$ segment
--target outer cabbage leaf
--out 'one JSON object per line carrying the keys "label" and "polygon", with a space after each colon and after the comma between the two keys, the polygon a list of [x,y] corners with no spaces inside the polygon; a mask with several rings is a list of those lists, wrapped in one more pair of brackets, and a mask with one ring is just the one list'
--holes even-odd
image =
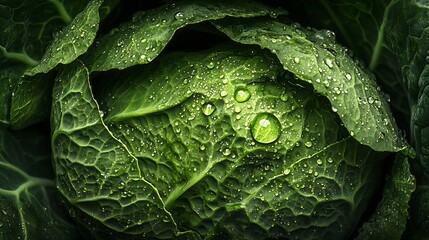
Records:
{"label": "outer cabbage leaf", "polygon": [[[409,136],[409,117],[411,113],[406,89],[402,81],[401,66],[400,56],[406,53],[402,49],[399,53],[390,43],[391,34],[398,32],[407,32],[407,25],[402,22],[396,22],[395,17],[403,14],[401,1],[395,0],[381,0],[369,1],[363,0],[343,1],[345,0],[317,1],[311,0],[309,1],[295,1],[288,6],[292,14],[291,18],[307,26],[329,29],[333,31],[337,34],[339,41],[353,51],[353,55],[362,60],[367,64],[369,69],[377,78],[377,82],[384,92],[388,94],[387,98],[400,128],[404,130]],[[309,5],[314,6],[309,9]]]}
{"label": "outer cabbage leaf", "polygon": [[[2,1],[0,4],[0,29],[3,29],[0,33],[0,101],[0,122],[9,125],[10,119],[10,111],[12,98],[15,94],[15,89],[22,74],[28,69],[37,65],[44,54],[46,49],[55,37],[55,34],[63,27],[72,21],[73,17],[81,11],[87,0],[71,1],[63,0],[65,1],[55,0],[48,1],[42,0],[22,0],[18,1]],[[10,72],[13,68],[13,73]]]}
{"label": "outer cabbage leaf", "polygon": [[[383,197],[370,219],[366,222],[365,222],[358,235],[357,240],[366,240],[379,239],[400,240],[407,225],[409,204],[411,196],[415,189],[416,183],[414,176],[411,174],[408,159],[401,155],[396,158],[393,166],[386,178],[387,183],[383,191]],[[404,235],[405,239],[408,235]]]}
{"label": "outer cabbage leaf", "polygon": [[415,146],[420,164],[424,172],[425,178],[429,181],[429,138],[427,137],[429,134],[429,44],[429,23],[425,20],[429,15],[429,11],[426,5],[421,1],[410,1],[402,3],[401,8],[396,10],[403,12],[403,15],[399,15],[397,21],[405,21],[408,25],[408,31],[404,32],[392,32],[391,38],[393,39],[391,44],[394,45],[395,49],[398,54],[402,52],[406,49],[406,54],[398,55],[402,57],[403,79],[404,83],[407,88],[411,103],[411,134],[412,142]]}
{"label": "outer cabbage leaf", "polygon": [[315,90],[329,99],[331,103],[333,112],[337,112],[350,134],[360,142],[378,151],[400,151],[404,149],[406,153],[410,150],[406,142],[401,136],[392,116],[388,104],[381,93],[372,75],[359,66],[349,55],[346,49],[335,42],[334,37],[330,31],[322,31],[304,29],[297,25],[287,25],[271,19],[262,18],[258,19],[223,20],[214,21],[215,26],[235,41],[246,44],[256,44],[269,49],[276,54],[286,70],[291,72],[300,79],[312,84]]}
{"label": "outer cabbage leaf", "polygon": [[[102,79],[100,92],[97,96],[107,119],[109,128],[127,147],[137,159],[143,176],[157,189],[165,205],[181,231],[195,231],[204,239],[256,239],[279,238],[306,239],[343,239],[351,234],[368,202],[379,176],[378,168],[382,155],[355,141],[340,124],[339,120],[324,97],[316,95],[311,88],[302,84],[289,74],[284,74],[283,67],[270,52],[249,46],[229,45],[198,53],[175,53],[162,55],[150,64],[112,75],[110,80]],[[279,129],[272,128],[259,135],[259,131],[267,121],[275,126],[276,118],[279,122]]]}
{"label": "outer cabbage leaf", "polygon": [[[99,9],[103,1],[101,0],[94,0],[89,2],[85,8],[66,26],[59,32],[48,47],[42,58],[38,64],[32,68],[28,69],[24,74],[25,75],[19,82],[12,98],[10,117],[11,124],[16,128],[22,128],[47,118],[51,109],[45,107],[50,104],[50,98],[53,82],[53,75],[51,71],[59,64],[68,64],[87,51],[88,47],[92,44],[97,32],[100,20]],[[49,74],[39,74],[49,72]]]}
{"label": "outer cabbage leaf", "polygon": [[429,82],[429,24],[426,20],[429,16],[429,10],[426,1],[420,1],[412,0],[410,1],[400,1],[398,5],[393,9],[395,14],[392,14],[391,23],[389,26],[389,42],[394,49],[401,61],[403,82],[407,89],[411,105],[411,140],[417,152],[417,159],[412,164],[414,172],[417,176],[417,189],[412,202],[411,219],[406,234],[409,239],[419,239],[426,238],[429,234],[429,230],[427,226],[429,222],[429,208],[427,203],[429,200],[429,192],[428,188],[429,182]]}
{"label": "outer cabbage leaf", "polygon": [[413,240],[417,240],[424,239],[429,234],[429,230],[427,227],[429,223],[429,214],[428,216],[429,210],[429,187],[425,184],[417,185],[416,191],[413,193],[410,212],[411,212],[407,226],[406,232],[403,234],[404,238]]}
{"label": "outer cabbage leaf", "polygon": [[79,233],[76,227],[71,222],[63,208],[59,204],[55,190],[54,175],[51,167],[50,156],[50,140],[46,132],[40,131],[28,130],[24,132],[11,132],[0,128],[0,239],[81,239]]}
{"label": "outer cabbage leaf", "polygon": [[240,17],[248,17],[285,14],[284,10],[270,8],[254,1],[212,1],[204,0],[202,1],[181,1],[177,3],[137,13],[131,22],[125,24],[116,29],[112,30],[109,34],[99,39],[96,44],[86,56],[85,63],[90,66],[90,71],[105,71],[111,69],[123,69],[138,64],[145,64],[151,62],[164,48],[171,39],[176,30],[188,25],[210,20],[223,18],[227,16]]}
{"label": "outer cabbage leaf", "polygon": [[10,108],[12,95],[14,94],[13,91],[21,75],[25,70],[25,66],[17,65],[11,65],[3,63],[0,66],[0,124],[0,128],[3,125],[9,125],[10,119]]}
{"label": "outer cabbage leaf", "polygon": [[68,64],[87,51],[88,47],[92,44],[98,29],[100,18],[99,13],[99,9],[104,0],[91,0],[87,5],[64,29],[58,33],[52,43],[50,44],[39,63],[34,67],[26,71],[25,75],[33,76],[39,73],[46,73],[53,69],[57,64]]}
{"label": "outer cabbage leaf", "polygon": [[14,87],[14,91],[11,97],[10,124],[14,129],[21,129],[42,121],[47,119],[49,117],[52,94],[53,80],[55,76],[56,72],[52,71],[45,74],[37,74],[36,76],[20,78],[19,76],[17,80],[18,84]]}
{"label": "outer cabbage leaf", "polygon": [[136,235],[141,239],[157,237],[162,238],[170,238],[179,233],[176,228],[176,224],[169,213],[164,207],[163,201],[154,185],[146,180],[144,172],[137,159],[121,141],[113,135],[103,122],[97,103],[93,98],[89,83],[89,74],[87,69],[79,60],[64,67],[55,82],[52,115],[52,136],[53,154],[58,190],[67,201],[74,217],[98,237],[111,237],[112,231],[121,232],[116,239],[129,239],[128,233]]}

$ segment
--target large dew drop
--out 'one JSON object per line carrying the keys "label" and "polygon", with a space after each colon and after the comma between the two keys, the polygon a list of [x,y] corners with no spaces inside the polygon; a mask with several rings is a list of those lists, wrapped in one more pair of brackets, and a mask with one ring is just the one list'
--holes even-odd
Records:
{"label": "large dew drop", "polygon": [[174,16],[176,20],[182,21],[186,18],[185,17],[184,13],[180,12],[177,12]]}
{"label": "large dew drop", "polygon": [[205,103],[203,106],[202,111],[204,115],[209,116],[214,112],[216,108],[215,105],[214,105],[211,103]]}
{"label": "large dew drop", "polygon": [[325,58],[324,61],[324,62],[329,68],[333,68],[334,66],[333,60],[329,58]]}
{"label": "large dew drop", "polygon": [[256,142],[263,143],[271,143],[277,140],[281,133],[281,125],[278,119],[273,115],[269,113],[259,113],[253,120],[251,129],[251,133]]}
{"label": "large dew drop", "polygon": [[234,93],[234,97],[236,101],[242,103],[240,102],[245,102],[249,99],[251,95],[249,91],[247,89],[243,88],[237,88]]}

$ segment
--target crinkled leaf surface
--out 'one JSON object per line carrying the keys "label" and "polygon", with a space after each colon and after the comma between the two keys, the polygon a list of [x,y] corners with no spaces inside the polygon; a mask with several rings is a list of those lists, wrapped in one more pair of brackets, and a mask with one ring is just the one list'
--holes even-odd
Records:
{"label": "crinkled leaf surface", "polygon": [[147,179],[158,191],[162,200],[181,231],[194,230],[203,237],[218,239],[256,239],[279,238],[304,239],[343,239],[351,233],[368,201],[378,175],[377,166],[381,156],[353,139],[339,123],[339,119],[332,112],[326,99],[297,83],[292,75],[283,75],[282,66],[270,52],[249,46],[228,46],[223,48],[197,53],[175,53],[162,55],[147,66],[143,66],[113,75],[111,81],[103,81],[101,91],[98,95],[110,129],[136,158],[143,178]]}
{"label": "crinkled leaf surface", "polygon": [[[429,83],[428,58],[429,43],[428,24],[429,12],[426,1],[412,1],[382,0],[378,1],[316,1],[306,2],[305,5],[298,3],[300,9],[312,16],[309,23],[326,28],[338,29],[339,34],[349,47],[353,49],[355,54],[368,62],[377,76],[384,86],[384,90],[391,94],[392,106],[397,120],[404,129],[417,153],[417,160],[411,161],[413,172],[418,178],[418,187],[412,202],[411,217],[408,231],[404,234],[404,238],[415,239],[422,239],[427,237],[429,233],[427,226],[429,211],[427,204],[429,200],[427,192],[427,182],[429,169],[428,130],[429,121],[428,88]],[[307,8],[309,3],[320,7]]]}
{"label": "crinkled leaf surface", "polygon": [[184,1],[139,13],[135,15],[132,21],[119,27],[100,39],[95,46],[86,56],[85,63],[90,66],[90,71],[103,71],[111,69],[123,69],[138,64],[145,64],[151,62],[164,48],[173,36],[175,31],[187,25],[215,19],[220,19],[227,16],[240,17],[248,17],[285,14],[284,10],[278,9],[273,9],[253,1],[210,1],[204,0],[202,1]]}
{"label": "crinkled leaf surface", "polygon": [[411,127],[412,139],[419,157],[420,164],[423,168],[427,179],[429,179],[429,138],[426,136],[429,136],[429,24],[426,20],[429,16],[429,11],[427,6],[424,1],[407,1],[402,4],[400,9],[402,9],[403,15],[398,16],[398,21],[406,21],[409,27],[407,32],[392,32],[391,38],[395,39],[394,45],[398,54],[402,52],[405,47],[406,51],[406,56],[402,55],[403,75],[403,80],[408,90],[411,101],[411,108],[412,112],[411,119]]}
{"label": "crinkled leaf surface", "polygon": [[170,238],[177,233],[176,225],[170,214],[165,208],[158,189],[146,179],[148,169],[142,169],[138,160],[121,141],[112,134],[103,122],[97,104],[93,98],[89,84],[88,71],[81,62],[77,61],[64,67],[61,73],[57,78],[54,87],[54,94],[52,114],[53,136],[53,155],[58,189],[72,206],[86,215],[78,220],[87,227],[97,226],[97,230],[108,236],[111,230],[124,233],[122,237],[126,239],[126,234],[136,234],[141,239],[153,237]]}
{"label": "crinkled leaf surface", "polygon": [[97,32],[100,19],[99,14],[99,8],[104,1],[100,0],[89,1],[87,6],[63,29],[56,36],[53,42],[47,49],[41,60],[35,67],[28,69],[25,73],[26,76],[21,79],[12,98],[10,118],[11,124],[16,128],[22,128],[49,117],[50,108],[45,107],[50,105],[50,98],[52,89],[53,79],[52,73],[48,74],[39,74],[42,73],[47,73],[54,69],[59,64],[67,64],[71,62],[86,51],[93,41]]}
{"label": "crinkled leaf surface", "polygon": [[62,31],[58,33],[51,45],[47,49],[43,57],[38,65],[26,71],[26,75],[32,76],[39,73],[46,73],[53,69],[57,64],[68,64],[87,51],[88,48],[92,43],[95,38],[98,29],[100,18],[99,13],[99,9],[104,0],[91,0],[88,4]]}
{"label": "crinkled leaf surface", "polygon": [[80,12],[88,0],[71,1],[63,0],[65,1],[55,0],[48,1],[42,0],[21,0],[19,1],[2,1],[0,4],[0,29],[3,29],[0,33],[0,102],[5,104],[0,104],[0,122],[7,124],[10,122],[10,112],[12,97],[21,75],[28,69],[37,65],[39,61],[45,53],[47,47],[53,40],[60,29],[72,21],[73,17]]}
{"label": "crinkled leaf surface", "polygon": [[[411,216],[411,220],[406,233],[410,239],[421,239],[427,237],[429,233],[427,225],[429,213],[429,208],[427,204],[429,200],[428,188],[429,182],[429,74],[429,24],[427,20],[429,17],[429,9],[426,1],[411,0],[413,1],[401,1],[393,10],[397,13],[392,16],[392,24],[389,32],[390,44],[395,50],[401,61],[403,76],[403,81],[407,89],[411,104],[411,140],[417,152],[417,158],[413,165],[414,171],[417,175],[418,179],[418,186],[412,203]],[[396,31],[399,29],[403,31]]]}
{"label": "crinkled leaf surface", "polygon": [[402,239],[401,236],[407,239],[407,235],[403,235],[408,219],[408,212],[411,195],[415,191],[416,182],[414,176],[411,174],[408,159],[401,155],[396,158],[393,166],[389,174],[386,178],[386,185],[383,191],[383,197],[374,213],[369,220],[370,221],[365,222],[358,235],[357,240],[387,239],[398,240]]}
{"label": "crinkled leaf surface", "polygon": [[217,28],[236,41],[247,44],[256,44],[268,49],[278,56],[285,69],[293,73],[299,78],[312,84],[315,90],[329,99],[331,103],[333,112],[337,112],[344,124],[352,135],[360,142],[378,151],[397,151],[408,149],[404,139],[400,136],[399,131],[394,121],[387,103],[374,80],[373,76],[361,68],[349,55],[346,49],[335,42],[334,36],[330,31],[322,30],[321,31],[304,29],[297,25],[288,25],[264,18],[256,20],[241,19],[237,20],[219,20],[214,23]]}
{"label": "crinkled leaf surface", "polygon": [[[56,83],[52,119],[54,156],[60,192],[67,202],[71,214],[99,238],[135,239],[207,236],[216,239],[236,237],[242,239],[285,238],[324,239],[334,237],[347,238],[364,210],[373,188],[380,156],[358,142],[382,151],[398,151],[406,147],[399,136],[383,97],[371,79],[355,65],[344,49],[334,43],[332,32],[303,29],[297,26],[273,28],[261,24],[255,34],[265,37],[258,43],[278,55],[282,65],[267,52],[245,47],[232,54],[228,52],[181,55],[177,53],[156,59],[177,30],[187,25],[228,16],[245,17],[283,14],[282,10],[264,8],[252,1],[185,1],[137,14],[131,22],[123,25],[106,36],[84,58],[91,71],[102,71],[113,68],[123,68],[151,62],[150,66],[99,74],[113,80],[103,82],[106,88],[97,96],[102,102],[102,113],[93,98],[88,79],[88,70],[78,61],[64,67]],[[52,70],[59,62],[70,63],[91,44],[95,33],[89,34],[81,49],[74,48],[72,36],[65,33],[52,34],[64,26],[71,31],[73,16],[81,12],[87,2],[49,0],[45,1],[9,1],[0,3],[0,25],[5,31],[0,32],[0,122],[8,124],[11,116],[16,127],[23,126],[46,116],[47,97],[51,96]],[[349,43],[362,51],[354,53],[371,60],[370,67],[389,89],[395,109],[407,107],[397,81],[399,68],[391,69],[401,59],[414,110],[412,136],[416,144],[423,176],[429,167],[426,160],[427,94],[427,13],[425,1],[394,1],[356,1],[340,5],[335,1],[320,1]],[[395,237],[402,232],[406,205],[412,186],[405,162],[396,162],[379,208],[384,212],[375,216],[364,229],[381,226],[378,230],[394,228]],[[416,206],[409,236],[419,239],[425,237],[427,217],[427,188],[422,181],[415,199]],[[36,65],[53,39],[62,37],[67,46],[56,40],[46,55],[46,63],[26,72],[33,76],[24,79],[17,91],[13,91],[22,73]],[[315,95],[307,84],[281,72],[283,67],[311,83],[318,92],[329,98],[330,104],[322,97]],[[81,24],[88,26],[97,10],[80,15]],[[282,41],[302,44],[300,49],[288,44],[288,56],[280,47]],[[252,31],[239,32],[241,40],[255,38]],[[349,136],[332,110],[337,112],[349,131],[358,141]],[[28,182],[25,174],[15,174],[12,179]],[[55,212],[41,211],[38,217],[49,218]],[[45,221],[48,227],[62,225],[62,221]],[[56,48],[72,50],[72,54],[54,53]],[[324,9],[307,2],[310,11]],[[99,1],[91,1],[86,10],[95,8]],[[237,26],[239,31],[253,27],[247,24]],[[8,112],[12,100],[16,103],[12,115]],[[43,195],[37,196],[33,203],[45,201]],[[319,22],[332,24],[312,15]],[[29,169],[23,173],[33,176]],[[235,18],[234,23],[243,23]]]}
{"label": "crinkled leaf surface", "polygon": [[304,25],[319,28],[329,29],[336,33],[339,40],[352,51],[354,56],[362,60],[367,64],[369,69],[377,78],[377,82],[386,94],[399,126],[409,135],[409,117],[411,112],[409,106],[409,102],[406,89],[402,81],[400,57],[405,54],[404,47],[399,52],[390,44],[391,34],[398,32],[407,32],[408,26],[404,22],[395,20],[396,17],[403,15],[403,10],[401,1],[395,0],[378,0],[372,1],[360,0],[354,1],[335,0],[327,1],[312,0],[308,1],[293,1],[290,11],[295,16],[290,16]]}
{"label": "crinkled leaf surface", "polygon": [[11,132],[0,128],[0,239],[80,239],[80,235],[75,226],[70,223],[67,215],[60,206],[56,197],[56,191],[50,159],[50,138],[42,131],[28,130],[24,132]]}

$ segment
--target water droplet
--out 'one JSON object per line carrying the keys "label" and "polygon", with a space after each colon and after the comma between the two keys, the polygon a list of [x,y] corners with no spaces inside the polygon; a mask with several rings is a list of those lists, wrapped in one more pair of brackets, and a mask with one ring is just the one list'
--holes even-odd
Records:
{"label": "water droplet", "polygon": [[345,76],[347,80],[351,80],[352,78],[351,74],[347,73],[346,72]]}
{"label": "water droplet", "polygon": [[339,111],[338,110],[337,108],[333,107],[332,106],[332,111],[335,112]]}
{"label": "water droplet", "polygon": [[274,11],[270,11],[269,14],[269,16],[273,18],[277,18],[278,17],[278,13]]}
{"label": "water droplet", "polygon": [[385,118],[383,120],[383,124],[386,126],[390,124],[390,123],[389,119]]}
{"label": "water droplet", "polygon": [[250,93],[247,89],[243,88],[239,88],[235,90],[234,97],[236,101],[242,103],[240,102],[245,102],[250,99],[251,94]]}
{"label": "water droplet", "polygon": [[288,169],[284,169],[283,173],[286,175],[289,175],[291,171],[291,170],[287,168]]}
{"label": "water droplet", "polygon": [[316,161],[318,165],[322,165],[322,163],[323,163],[321,159],[317,159],[317,161]]}
{"label": "water droplet", "polygon": [[281,100],[284,102],[286,102],[287,101],[289,97],[287,93],[286,94],[285,92],[281,94],[280,99]]}
{"label": "water droplet", "polygon": [[231,150],[229,148],[225,148],[222,152],[223,155],[226,156],[227,156],[231,154]]}
{"label": "water droplet", "polygon": [[320,39],[318,40],[333,42],[335,41],[335,33],[333,31],[329,30],[319,30],[314,34],[315,38]]}
{"label": "water droplet", "polygon": [[223,97],[227,96],[227,93],[224,89],[222,92],[221,90],[220,96]]}
{"label": "water droplet", "polygon": [[329,68],[333,68],[333,63],[332,59],[328,58],[326,58],[325,57],[324,62]]}
{"label": "water droplet", "polygon": [[257,142],[262,143],[271,143],[278,139],[281,133],[281,125],[278,119],[273,115],[269,113],[260,113],[253,119],[251,131],[253,137]]}
{"label": "water droplet", "polygon": [[368,96],[368,102],[369,104],[373,104],[374,102],[374,98],[370,96],[369,98]]}
{"label": "water droplet", "polygon": [[305,146],[308,147],[312,147],[313,143],[311,141],[307,141],[306,143],[305,141]]}
{"label": "water droplet", "polygon": [[203,106],[202,111],[204,115],[209,116],[214,112],[216,108],[215,105],[214,105],[211,103],[205,103]]}
{"label": "water droplet", "polygon": [[177,12],[174,16],[176,20],[180,20],[180,21],[184,20],[185,17],[183,13],[181,12]]}
{"label": "water droplet", "polygon": [[235,114],[236,113],[240,113],[241,112],[241,108],[238,106],[237,105],[234,109]]}
{"label": "water droplet", "polygon": [[195,119],[195,115],[191,115],[188,117],[188,121],[191,121]]}
{"label": "water droplet", "polygon": [[300,63],[300,59],[297,57],[296,57],[293,59],[294,63],[299,64]]}
{"label": "water droplet", "polygon": [[379,108],[381,108],[382,104],[380,100],[376,99],[374,102],[376,107]]}
{"label": "water droplet", "polygon": [[207,68],[212,69],[213,69],[215,65],[214,62],[210,61],[212,62],[209,62],[206,66]]}
{"label": "water droplet", "polygon": [[325,35],[328,39],[332,41],[335,40],[335,33],[333,31],[329,30],[325,30]]}
{"label": "water droplet", "polygon": [[206,149],[205,145],[201,145],[200,148],[201,152],[202,151]]}

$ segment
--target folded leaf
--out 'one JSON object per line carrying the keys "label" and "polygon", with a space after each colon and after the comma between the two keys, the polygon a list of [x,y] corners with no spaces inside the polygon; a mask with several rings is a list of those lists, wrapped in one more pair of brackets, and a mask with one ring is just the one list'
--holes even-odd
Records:
{"label": "folded leaf", "polygon": [[[363,226],[360,230],[357,240],[387,239],[392,240],[400,240],[406,226],[409,214],[408,212],[411,195],[414,192],[416,184],[414,176],[411,173],[409,167],[408,158],[401,155],[396,158],[393,166],[389,174],[386,178],[387,183],[383,191],[382,199],[371,217]],[[404,235],[405,239],[408,235]]]}
{"label": "folded leaf", "polygon": [[268,49],[277,55],[285,70],[289,71],[302,80],[311,83],[315,90],[328,98],[331,103],[333,112],[337,112],[350,134],[360,142],[378,151],[402,151],[409,152],[409,148],[400,134],[392,116],[388,105],[375,81],[373,76],[363,69],[351,58],[346,49],[336,43],[332,32],[325,30],[320,31],[304,29],[297,25],[287,25],[271,19],[261,18],[260,19],[220,20],[213,22],[216,27],[235,41],[246,44],[256,44]]}
{"label": "folded leaf", "polygon": [[[103,1],[101,0],[93,0],[63,29],[57,35],[52,44],[48,47],[41,60],[37,65],[27,70],[17,86],[12,99],[10,117],[10,121],[14,128],[22,128],[45,119],[49,116],[50,109],[46,107],[50,102],[50,96],[52,91],[53,79],[53,74],[51,71],[59,64],[68,64],[87,51],[88,47],[92,44],[97,32],[100,19],[99,14],[99,9]],[[42,73],[50,73],[48,74],[40,74]]]}
{"label": "folded leaf", "polygon": [[164,6],[143,12],[138,12],[134,17],[132,21],[119,27],[100,39],[95,46],[86,56],[84,61],[89,67],[90,71],[105,71],[111,69],[123,69],[138,64],[145,64],[150,62],[157,57],[174,35],[175,31],[188,25],[210,20],[219,19],[229,16],[238,17],[251,17],[269,15],[276,15],[284,14],[285,10],[279,9],[271,8],[253,1],[242,1],[238,2],[230,1],[205,1],[184,1],[170,5]]}

